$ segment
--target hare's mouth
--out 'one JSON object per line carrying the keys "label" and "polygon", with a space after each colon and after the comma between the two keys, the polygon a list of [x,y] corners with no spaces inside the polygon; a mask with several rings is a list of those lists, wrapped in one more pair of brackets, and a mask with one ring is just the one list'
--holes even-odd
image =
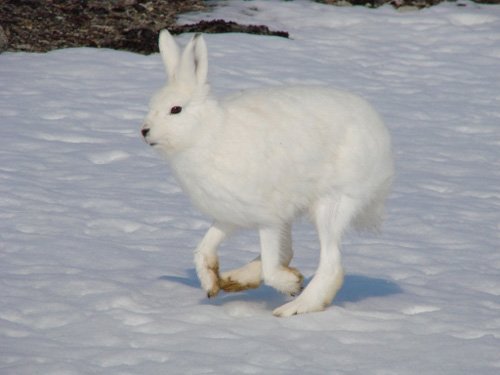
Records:
{"label": "hare's mouth", "polygon": [[156,142],[151,142],[149,139],[150,128],[145,125],[144,125],[142,129],[141,128],[141,133],[146,143],[153,147],[154,146],[158,145],[157,144]]}
{"label": "hare's mouth", "polygon": [[146,137],[143,138],[146,143],[150,146],[153,147],[158,145],[158,143],[156,142],[151,141]]}

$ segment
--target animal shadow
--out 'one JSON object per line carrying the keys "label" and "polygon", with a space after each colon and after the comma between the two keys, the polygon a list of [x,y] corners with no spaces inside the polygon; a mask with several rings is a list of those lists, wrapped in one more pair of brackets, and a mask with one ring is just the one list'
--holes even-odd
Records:
{"label": "animal shadow", "polygon": [[180,284],[194,288],[200,288],[200,283],[199,283],[195,269],[188,269],[186,272],[186,276],[180,276],[164,275],[159,277],[158,279],[160,280],[167,281],[175,283]]}
{"label": "animal shadow", "polygon": [[402,293],[402,290],[399,285],[392,281],[380,278],[376,278],[360,275],[345,275],[344,282],[342,289],[340,290],[335,298],[334,303],[341,305],[348,302],[358,302],[370,298],[384,297],[396,294]]}
{"label": "animal shadow", "polygon": [[[339,305],[358,302],[370,298],[380,298],[401,293],[403,292],[399,285],[392,281],[380,278],[376,278],[360,275],[346,275],[344,279],[344,283],[342,288],[335,297],[334,304]],[[273,305],[279,302],[283,302],[286,298],[271,288],[263,285],[260,288],[236,293],[226,293],[222,292],[217,298],[203,301],[204,304],[220,305],[232,301],[262,301]],[[200,285],[196,273],[195,269],[188,269],[185,276],[176,276],[166,275],[159,277],[159,279],[184,285],[193,288],[199,289]],[[312,278],[308,278],[305,284],[309,283]]]}

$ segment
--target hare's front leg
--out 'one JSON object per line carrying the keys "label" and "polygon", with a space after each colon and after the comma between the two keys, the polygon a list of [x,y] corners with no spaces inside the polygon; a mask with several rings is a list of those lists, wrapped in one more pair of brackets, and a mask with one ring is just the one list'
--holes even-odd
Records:
{"label": "hare's front leg", "polygon": [[207,232],[202,240],[196,248],[194,258],[197,275],[201,283],[202,288],[206,291],[209,298],[214,297],[217,295],[220,289],[219,284],[219,264],[217,252],[218,247],[231,231],[230,227],[223,225],[219,223],[215,223]]}
{"label": "hare's front leg", "polygon": [[239,268],[221,273],[219,283],[220,288],[227,292],[236,292],[258,288],[261,283],[261,257],[259,257]]}
{"label": "hare's front leg", "polygon": [[289,223],[278,227],[264,227],[259,230],[261,246],[262,278],[266,284],[285,294],[292,295],[298,294],[302,288],[303,276],[297,269],[289,267],[293,254],[291,243],[291,227]]}

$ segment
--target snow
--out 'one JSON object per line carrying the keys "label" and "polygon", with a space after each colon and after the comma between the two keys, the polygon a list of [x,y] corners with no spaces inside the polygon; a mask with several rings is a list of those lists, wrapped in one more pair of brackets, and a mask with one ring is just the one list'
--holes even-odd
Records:
{"label": "snow", "polygon": [[[0,55],[0,374],[291,374],[498,374],[500,368],[500,8],[466,2],[444,4],[417,12],[399,12],[387,6],[374,10],[356,7],[337,8],[305,1],[223,1],[212,13],[185,15],[182,22],[221,17],[245,23],[264,24],[291,32],[291,39],[235,34],[208,35],[212,89],[218,95],[265,84],[318,83],[350,90],[368,98],[384,117],[393,137],[397,176],[388,204],[388,217],[381,235],[348,234],[343,247],[347,281],[335,301],[325,312],[280,319],[270,313],[287,299],[268,287],[207,300],[201,291],[192,264],[192,251],[211,222],[190,206],[162,159],[141,140],[139,131],[151,93],[164,83],[164,71],[158,54],[146,57],[124,52],[81,48],[55,51],[45,54],[7,53]],[[293,263],[310,279],[318,262],[318,243],[312,226],[304,219],[294,226],[296,256]],[[242,232],[227,241],[220,251],[223,270],[243,265],[258,253],[258,238],[254,232]],[[183,44],[190,36],[178,37]]]}

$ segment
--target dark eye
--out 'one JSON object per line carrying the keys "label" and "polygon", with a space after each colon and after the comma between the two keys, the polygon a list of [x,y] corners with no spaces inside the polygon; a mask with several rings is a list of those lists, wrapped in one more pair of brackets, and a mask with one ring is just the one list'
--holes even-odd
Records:
{"label": "dark eye", "polygon": [[181,112],[182,111],[182,107],[180,106],[173,106],[170,111],[170,114],[177,114]]}

